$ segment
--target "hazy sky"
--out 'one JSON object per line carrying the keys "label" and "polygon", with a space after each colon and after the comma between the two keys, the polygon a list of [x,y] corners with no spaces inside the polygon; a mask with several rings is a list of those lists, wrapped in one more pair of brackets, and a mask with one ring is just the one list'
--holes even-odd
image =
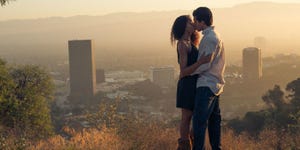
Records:
{"label": "hazy sky", "polygon": [[[0,8],[0,20],[20,19],[35,18],[40,18],[56,16],[64,16],[87,15],[101,15],[116,12],[135,12],[152,11],[175,10],[191,10],[199,6],[207,6],[212,8],[219,7],[230,7],[242,3],[246,3],[261,0],[18,0],[10,2],[7,6]],[[300,0],[262,0],[264,1],[268,1],[284,3],[300,3]]]}

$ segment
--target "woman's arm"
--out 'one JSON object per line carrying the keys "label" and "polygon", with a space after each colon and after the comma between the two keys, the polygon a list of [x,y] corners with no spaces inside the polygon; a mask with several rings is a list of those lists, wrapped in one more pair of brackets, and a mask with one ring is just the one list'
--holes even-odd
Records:
{"label": "woman's arm", "polygon": [[179,58],[180,72],[184,71],[187,65],[188,54],[188,50],[189,48],[187,44],[183,42],[180,41],[179,43],[178,41],[177,50],[179,54]]}
{"label": "woman's arm", "polygon": [[212,54],[205,56],[204,54],[197,60],[199,61],[197,61],[193,64],[180,70],[181,71],[180,74],[180,78],[190,75],[201,65],[206,63],[210,62],[212,58]]}
{"label": "woman's arm", "polygon": [[181,42],[179,43],[178,44],[179,59],[180,69],[180,78],[187,76],[193,73],[199,66],[208,62],[212,59],[211,55],[207,55],[207,56],[202,55],[199,60],[192,65],[187,67],[188,51],[189,48],[188,45],[182,42]]}

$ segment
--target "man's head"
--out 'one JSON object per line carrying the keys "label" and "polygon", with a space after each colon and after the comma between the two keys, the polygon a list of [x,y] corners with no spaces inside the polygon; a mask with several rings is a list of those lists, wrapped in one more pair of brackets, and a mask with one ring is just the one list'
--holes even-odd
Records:
{"label": "man's head", "polygon": [[196,30],[201,31],[210,26],[213,24],[213,15],[210,9],[206,7],[201,7],[197,8],[197,9],[193,11],[194,20],[195,28]]}

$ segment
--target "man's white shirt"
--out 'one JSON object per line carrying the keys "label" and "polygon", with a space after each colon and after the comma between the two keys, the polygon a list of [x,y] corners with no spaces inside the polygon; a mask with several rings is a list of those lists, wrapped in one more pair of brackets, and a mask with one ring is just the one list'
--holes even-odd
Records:
{"label": "man's white shirt", "polygon": [[204,55],[208,55],[212,54],[212,58],[210,62],[203,64],[196,69],[192,75],[196,74],[200,75],[199,76],[197,80],[197,88],[200,87],[209,87],[215,95],[219,95],[223,92],[223,88],[225,83],[224,77],[225,65],[225,55],[223,43],[220,38],[219,36],[214,29],[214,27],[209,27],[202,31],[203,36],[199,46],[199,50],[198,59],[204,54]]}

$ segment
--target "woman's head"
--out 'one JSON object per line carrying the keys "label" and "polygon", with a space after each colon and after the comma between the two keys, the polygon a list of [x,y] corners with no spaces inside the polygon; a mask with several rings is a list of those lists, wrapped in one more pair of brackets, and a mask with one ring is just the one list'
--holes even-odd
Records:
{"label": "woman's head", "polygon": [[183,15],[178,17],[177,17],[173,24],[171,32],[171,43],[174,44],[176,40],[179,40],[186,36],[189,38],[194,31],[194,27],[193,26],[191,17],[187,15]]}

